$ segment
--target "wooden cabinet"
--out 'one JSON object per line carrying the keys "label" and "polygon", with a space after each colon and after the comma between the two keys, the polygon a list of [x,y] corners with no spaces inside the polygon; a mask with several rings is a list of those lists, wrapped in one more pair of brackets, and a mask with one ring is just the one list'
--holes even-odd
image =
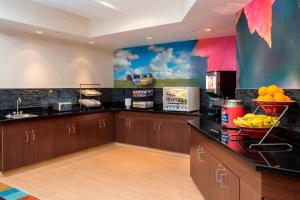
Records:
{"label": "wooden cabinet", "polygon": [[78,129],[77,125],[75,121],[73,121],[73,117],[69,117],[71,118],[65,118],[53,119],[47,123],[51,123],[51,130],[54,134],[53,143],[53,155],[54,157],[64,155],[66,154],[75,152],[77,148],[77,137]]}
{"label": "wooden cabinet", "polygon": [[210,178],[211,174],[209,173],[210,171],[210,160],[212,156],[200,143],[198,138],[194,135],[192,135],[191,140],[190,161],[190,174],[195,183],[201,192],[202,194],[205,199],[209,199],[210,193]]}
{"label": "wooden cabinet", "polygon": [[129,139],[130,130],[128,124],[128,119],[126,117],[117,115],[115,118],[115,126],[116,134],[115,132],[116,137],[116,141],[122,143],[129,143]]}
{"label": "wooden cabinet", "polygon": [[116,141],[118,142],[135,145],[142,145],[143,143],[144,119],[135,118],[126,116],[116,116]]}
{"label": "wooden cabinet", "polygon": [[149,147],[152,148],[157,148],[159,147],[160,137],[160,132],[158,130],[157,121],[156,121],[153,119],[148,119],[144,121],[145,125],[143,135],[143,146]]}
{"label": "wooden cabinet", "polygon": [[47,124],[43,127],[41,127],[41,124],[36,124],[35,128],[31,130],[31,143],[32,163],[43,161],[49,159],[53,157],[53,132],[49,131]]}
{"label": "wooden cabinet", "polygon": [[184,119],[186,120],[175,121],[174,130],[174,151],[177,152],[188,154],[190,153],[191,136],[190,135],[190,128],[186,122],[189,119]]}
{"label": "wooden cabinet", "polygon": [[128,144],[139,145],[147,147],[183,153],[189,153],[190,143],[190,138],[189,127],[187,124],[188,117],[185,117],[173,115],[143,113],[122,112],[117,114],[115,118],[116,141],[119,142]]}
{"label": "wooden cabinet", "polygon": [[104,144],[114,142],[115,138],[115,132],[114,127],[115,129],[114,122],[114,117],[112,113],[103,113],[99,116],[100,118],[99,122],[100,124],[100,131],[98,135],[97,133],[97,144]]}
{"label": "wooden cabinet", "polygon": [[211,156],[210,163],[210,199],[215,200],[239,200],[239,194],[240,196],[239,187],[239,178],[234,174],[219,161],[215,158]]}
{"label": "wooden cabinet", "polygon": [[171,121],[164,118],[157,121],[157,130],[159,137],[159,141],[157,147],[158,148],[164,150],[170,151],[174,151],[174,127],[175,124]]}
{"label": "wooden cabinet", "polygon": [[256,191],[246,183],[242,180],[240,180],[240,200],[260,200],[262,199],[258,192]]}
{"label": "wooden cabinet", "polygon": [[28,132],[22,125],[10,124],[11,125],[6,125],[3,127],[2,138],[2,142],[3,146],[2,147],[3,150],[2,155],[3,153],[2,162],[2,170],[5,170],[12,169],[26,165],[31,163],[31,156],[30,139],[31,133]]}
{"label": "wooden cabinet", "polygon": [[53,138],[52,132],[47,130],[43,124],[30,122],[28,123],[15,123],[7,124],[3,126],[2,139],[2,171],[13,169],[27,165],[36,162],[42,161],[48,159],[52,157],[52,142],[51,138]]}
{"label": "wooden cabinet", "polygon": [[191,136],[190,169],[190,173],[193,180],[201,192],[203,196],[206,200],[240,200],[240,181],[238,176],[236,175],[220,161],[211,153],[208,150],[205,141],[202,141],[198,133],[192,132]]}

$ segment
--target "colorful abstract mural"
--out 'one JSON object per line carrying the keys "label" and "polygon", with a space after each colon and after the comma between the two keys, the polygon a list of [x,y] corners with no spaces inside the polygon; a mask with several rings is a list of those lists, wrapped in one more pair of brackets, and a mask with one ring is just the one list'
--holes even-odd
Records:
{"label": "colorful abstract mural", "polygon": [[114,84],[115,88],[125,88],[148,87],[160,88],[169,86],[174,87],[181,86],[200,87],[205,88],[205,76],[207,71],[236,70],[236,38],[234,36],[220,38],[206,39],[170,43],[128,48],[120,49],[115,52],[114,71]]}
{"label": "colorful abstract mural", "polygon": [[206,57],[208,58],[208,67],[207,71],[209,72],[214,71],[237,71],[238,67],[237,68],[236,51],[236,36],[226,36],[228,37],[223,37],[204,39],[199,40],[199,41],[194,49],[194,50],[193,54],[197,56]]}
{"label": "colorful abstract mural", "polygon": [[237,25],[237,54],[240,70],[240,77],[239,82],[241,88],[256,88],[263,85],[277,84],[285,88],[298,89],[300,88],[300,44],[299,36],[300,32],[300,8],[298,4],[298,0],[252,0],[242,11],[237,14],[238,18]]}
{"label": "colorful abstract mural", "polygon": [[249,29],[252,35],[253,34],[257,31],[258,35],[266,41],[270,48],[272,47],[272,7],[275,1],[276,0],[252,0],[251,2],[240,11],[239,11],[237,15],[237,19],[238,21],[243,11],[246,17],[248,24]]}

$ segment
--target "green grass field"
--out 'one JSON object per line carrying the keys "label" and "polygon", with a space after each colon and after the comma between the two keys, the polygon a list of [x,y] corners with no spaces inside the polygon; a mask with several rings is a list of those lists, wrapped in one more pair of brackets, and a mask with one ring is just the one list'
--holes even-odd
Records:
{"label": "green grass field", "polygon": [[[154,88],[173,87],[199,87],[199,80],[195,79],[160,79],[154,81],[153,85],[146,86],[149,88]],[[139,86],[135,85],[131,82],[126,80],[115,80],[114,83],[114,87],[117,88],[139,88]]]}

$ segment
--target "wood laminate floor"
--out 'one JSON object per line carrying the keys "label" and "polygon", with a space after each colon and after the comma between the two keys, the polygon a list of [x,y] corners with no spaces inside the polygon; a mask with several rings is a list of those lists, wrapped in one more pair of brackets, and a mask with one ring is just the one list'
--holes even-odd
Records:
{"label": "wood laminate floor", "polygon": [[180,155],[156,151],[135,147],[127,146],[116,144],[111,144],[51,160],[41,163],[20,169],[1,175],[0,181],[20,189],[41,199],[58,200],[157,200],[203,200],[202,196],[194,184],[189,175],[189,157]]}

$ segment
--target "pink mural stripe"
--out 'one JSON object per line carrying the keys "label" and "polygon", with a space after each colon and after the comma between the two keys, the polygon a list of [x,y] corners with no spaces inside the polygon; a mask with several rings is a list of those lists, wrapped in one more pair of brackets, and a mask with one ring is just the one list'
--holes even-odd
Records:
{"label": "pink mural stripe", "polygon": [[207,71],[235,71],[237,70],[236,49],[236,36],[226,36],[228,37],[224,37],[205,39],[200,39],[193,51],[194,56],[207,57],[208,59],[208,67]]}

